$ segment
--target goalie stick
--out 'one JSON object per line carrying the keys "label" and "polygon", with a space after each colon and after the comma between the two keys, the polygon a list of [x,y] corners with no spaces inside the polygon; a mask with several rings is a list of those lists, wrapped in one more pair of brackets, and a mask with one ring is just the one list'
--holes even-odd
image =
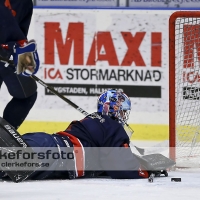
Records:
{"label": "goalie stick", "polygon": [[[50,91],[55,95],[57,96],[66,102],[71,106],[81,113],[86,116],[90,114],[88,113],[83,109],[74,103],[64,96],[62,95],[58,92],[52,87],[47,84],[36,76],[34,75],[30,75],[30,77],[43,86]],[[136,146],[131,143],[130,144],[141,154],[139,155],[144,155],[144,149],[142,148],[140,148]],[[0,56],[0,61],[6,62],[7,63],[11,65],[14,65],[14,62],[11,60],[6,59]],[[126,123],[127,124],[125,124],[131,133],[131,135],[132,135],[134,131],[133,131],[131,127]]]}
{"label": "goalie stick", "polygon": [[175,165],[175,162],[172,160],[168,158],[161,154],[157,153],[155,154],[153,154],[142,156],[141,157],[136,155],[141,164],[149,173],[149,175],[148,182],[152,183],[153,182],[155,177],[161,177],[159,176],[164,175],[166,178],[168,175],[167,169],[170,168]]}

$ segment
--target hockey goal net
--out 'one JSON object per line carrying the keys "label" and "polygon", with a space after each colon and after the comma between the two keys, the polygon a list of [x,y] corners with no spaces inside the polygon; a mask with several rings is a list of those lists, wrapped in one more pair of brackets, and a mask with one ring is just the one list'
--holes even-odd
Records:
{"label": "hockey goal net", "polygon": [[171,14],[169,21],[169,98],[169,112],[170,120],[169,118],[170,140],[170,158],[175,159],[177,167],[200,167],[200,12],[196,11],[179,11]]}

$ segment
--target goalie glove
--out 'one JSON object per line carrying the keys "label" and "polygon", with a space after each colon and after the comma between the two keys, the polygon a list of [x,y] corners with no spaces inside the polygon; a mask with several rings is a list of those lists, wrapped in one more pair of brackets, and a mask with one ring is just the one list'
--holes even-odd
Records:
{"label": "goalie glove", "polygon": [[16,67],[16,72],[17,74],[21,74],[27,76],[29,76],[33,74],[36,74],[39,68],[40,63],[39,61],[39,57],[37,51],[37,46],[35,41],[33,40],[29,41],[28,43],[24,40],[19,42],[14,46],[13,60]]}

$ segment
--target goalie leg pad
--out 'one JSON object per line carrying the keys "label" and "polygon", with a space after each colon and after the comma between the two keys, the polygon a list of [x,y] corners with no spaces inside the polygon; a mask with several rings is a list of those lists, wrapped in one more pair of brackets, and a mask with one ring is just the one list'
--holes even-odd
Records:
{"label": "goalie leg pad", "polygon": [[[18,147],[24,152],[30,151],[28,152],[30,153],[31,148],[26,148],[30,146],[24,140],[21,136],[7,121],[0,117],[0,149],[2,149],[4,151],[10,151],[11,148],[14,153]],[[34,171],[26,170],[10,170],[10,167],[8,166],[2,165],[2,162],[4,162],[1,158],[0,160],[0,169],[6,173],[15,183],[20,182],[28,178],[35,170]]]}

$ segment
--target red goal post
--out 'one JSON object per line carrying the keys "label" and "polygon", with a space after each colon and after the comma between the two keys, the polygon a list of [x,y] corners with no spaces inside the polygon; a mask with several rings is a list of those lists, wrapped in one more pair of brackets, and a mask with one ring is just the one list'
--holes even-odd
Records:
{"label": "red goal post", "polygon": [[200,115],[200,91],[200,11],[177,11],[172,14],[169,19],[169,145],[170,149],[169,154],[170,158],[176,161],[180,159],[180,167],[193,167],[196,162],[199,168],[200,165]]}

